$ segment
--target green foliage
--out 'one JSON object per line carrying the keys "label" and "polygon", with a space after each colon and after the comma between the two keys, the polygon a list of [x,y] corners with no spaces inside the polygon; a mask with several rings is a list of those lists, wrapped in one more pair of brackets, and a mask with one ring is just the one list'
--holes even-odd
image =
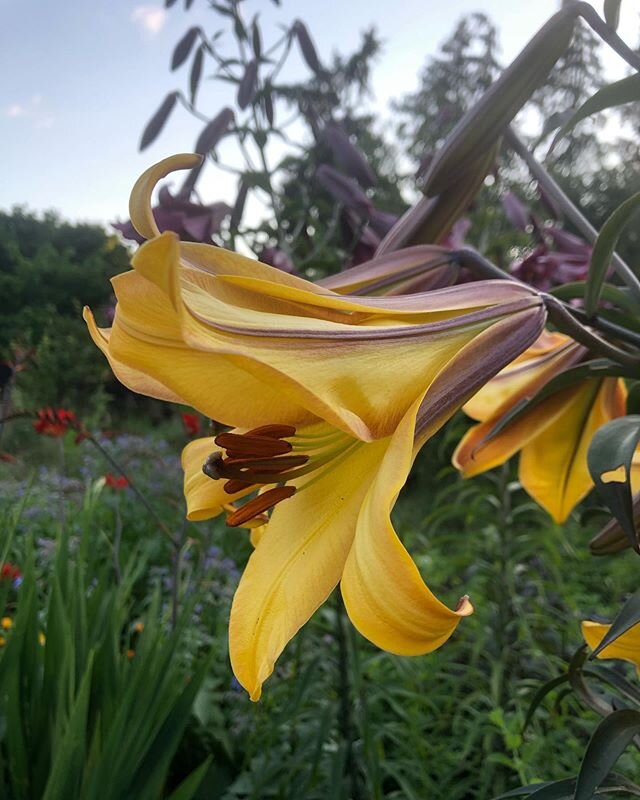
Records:
{"label": "green foliage", "polygon": [[34,354],[18,377],[18,388],[23,390],[23,402],[37,406],[66,403],[85,408],[104,384],[106,369],[96,357],[95,346],[91,343],[81,318],[82,305],[89,304],[99,312],[113,302],[108,278],[128,268],[128,251],[97,225],[72,225],[61,221],[52,213],[40,218],[20,209],[14,209],[12,213],[0,213],[0,295],[3,299],[3,312],[0,318],[0,360],[12,360],[14,347],[35,348]]}
{"label": "green foliage", "polygon": [[[149,566],[142,546],[129,560],[118,577],[93,540],[92,514],[101,497],[95,489],[86,493],[81,511],[85,529],[72,546],[64,530],[60,536],[50,578],[45,577],[31,536],[22,549],[23,581],[12,600],[8,583],[5,579],[0,600],[13,619],[0,655],[0,793],[11,800],[40,797],[52,800],[135,797],[156,800],[165,785],[170,764],[189,718],[193,703],[208,670],[208,660],[195,661],[185,646],[192,607],[189,603],[172,631],[161,616],[160,595],[155,589],[144,612],[145,626],[141,633],[134,632],[134,588]],[[182,787],[178,798],[192,798],[203,775],[201,771]],[[6,538],[14,531],[19,518],[4,528]],[[5,554],[11,540],[4,538]]]}

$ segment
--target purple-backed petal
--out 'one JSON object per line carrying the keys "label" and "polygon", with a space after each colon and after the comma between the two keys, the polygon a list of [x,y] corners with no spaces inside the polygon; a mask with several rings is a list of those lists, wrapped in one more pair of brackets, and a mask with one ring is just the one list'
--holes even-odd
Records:
{"label": "purple-backed petal", "polygon": [[513,192],[509,190],[502,198],[503,207],[508,220],[513,226],[525,232],[531,223],[531,214],[528,208],[522,202],[518,196]]}
{"label": "purple-backed petal", "polygon": [[328,191],[337,201],[349,208],[357,211],[367,218],[371,210],[371,203],[355,180],[345,176],[329,165],[323,164],[316,170],[316,178],[322,187]]}
{"label": "purple-backed petal", "polygon": [[358,181],[360,185],[366,188],[371,187],[376,183],[376,177],[361,151],[353,144],[346,130],[339,123],[329,122],[320,133],[320,141],[326,145],[331,152],[341,170]]}
{"label": "purple-backed petal", "polygon": [[544,233],[550,237],[559,251],[575,255],[582,255],[589,258],[591,253],[591,247],[584,240],[553,225],[549,225],[544,228]]}

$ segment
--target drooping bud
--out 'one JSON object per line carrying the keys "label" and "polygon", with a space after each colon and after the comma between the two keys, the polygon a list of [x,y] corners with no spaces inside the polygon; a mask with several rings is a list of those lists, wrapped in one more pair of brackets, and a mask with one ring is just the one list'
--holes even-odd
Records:
{"label": "drooping bud", "polygon": [[349,208],[352,208],[362,214],[367,215],[372,205],[356,181],[352,178],[346,177],[329,165],[323,164],[316,170],[316,178],[321,185],[339,202]]}
{"label": "drooping bud", "polygon": [[499,141],[480,158],[473,162],[467,172],[454,184],[445,189],[441,195],[431,198],[422,198],[400,218],[381,243],[375,254],[379,256],[406,246],[427,243],[442,243],[455,223],[464,213],[482,185],[483,181],[493,165],[501,142]]}
{"label": "drooping bud", "polygon": [[564,54],[573,34],[577,15],[576,4],[571,4],[554,15],[539,31],[520,54],[476,104],[469,109],[455,127],[433,159],[425,178],[424,193],[429,197],[440,195],[447,189],[460,182],[472,163],[483,156],[531,96],[544,82],[558,59]]}
{"label": "drooping bud", "polygon": [[340,168],[348,175],[357,180],[360,185],[366,188],[373,186],[376,181],[374,173],[360,150],[352,143],[348,134],[340,124],[332,122],[327,124],[320,133],[320,141],[328,147]]}

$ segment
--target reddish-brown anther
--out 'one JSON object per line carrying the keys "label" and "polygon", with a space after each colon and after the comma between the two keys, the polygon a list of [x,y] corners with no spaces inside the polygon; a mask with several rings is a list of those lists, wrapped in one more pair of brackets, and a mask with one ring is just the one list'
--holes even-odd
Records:
{"label": "reddish-brown anther", "polygon": [[229,472],[246,469],[250,472],[255,470],[260,472],[277,474],[302,465],[306,464],[310,458],[306,455],[282,455],[282,456],[271,458],[261,458],[227,457],[224,461],[224,466]]}
{"label": "reddish-brown anther", "polygon": [[279,502],[292,496],[296,492],[296,488],[292,486],[284,486],[271,489],[259,495],[226,518],[227,525],[234,527],[240,526],[254,518],[260,514],[272,508]]}
{"label": "reddish-brown anther", "polygon": [[279,439],[293,437],[296,432],[296,428],[290,425],[278,424],[268,424],[247,431],[245,435],[252,436],[258,436]]}
{"label": "reddish-brown anther", "polygon": [[234,494],[244,490],[251,486],[256,486],[247,481],[237,479],[233,479],[226,482],[223,487],[224,491],[229,494]]}
{"label": "reddish-brown anther", "polygon": [[226,449],[230,457],[241,457],[268,458],[290,452],[292,448],[291,443],[279,439],[263,436],[225,432],[215,437],[215,443],[219,446]]}

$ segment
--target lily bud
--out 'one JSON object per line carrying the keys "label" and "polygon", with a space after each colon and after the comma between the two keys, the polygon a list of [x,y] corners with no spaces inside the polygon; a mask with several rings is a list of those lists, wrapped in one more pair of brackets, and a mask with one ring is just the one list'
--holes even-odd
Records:
{"label": "lily bud", "polygon": [[558,59],[564,54],[573,34],[576,18],[576,9],[571,5],[556,13],[540,30],[519,55],[477,103],[470,108],[453,130],[433,159],[425,178],[424,192],[429,198],[439,195],[460,181],[473,162],[482,157],[531,96],[544,82]]}

